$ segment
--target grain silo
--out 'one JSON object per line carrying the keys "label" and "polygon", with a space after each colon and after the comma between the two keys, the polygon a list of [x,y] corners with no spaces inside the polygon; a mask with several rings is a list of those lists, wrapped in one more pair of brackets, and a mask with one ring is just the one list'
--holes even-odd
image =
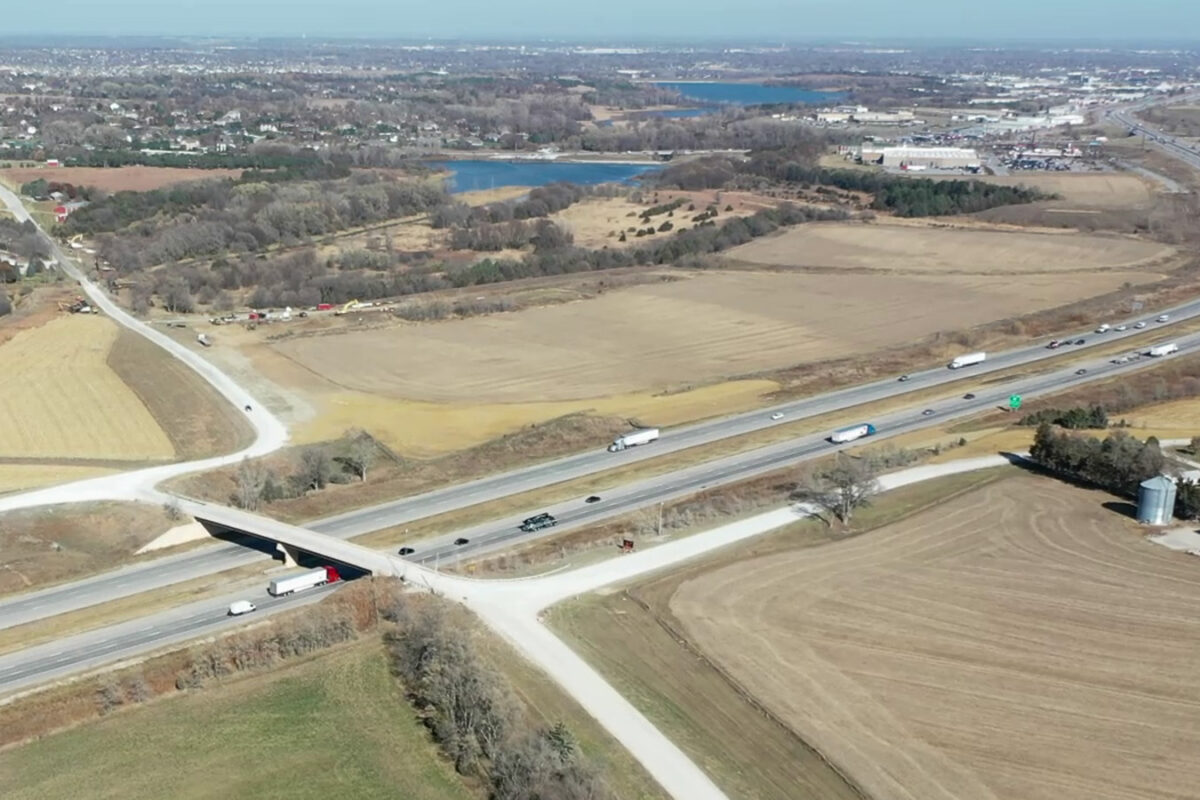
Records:
{"label": "grain silo", "polygon": [[1170,523],[1175,505],[1176,491],[1175,483],[1168,477],[1160,475],[1143,481],[1139,486],[1137,518],[1140,523],[1155,525],[1165,525]]}

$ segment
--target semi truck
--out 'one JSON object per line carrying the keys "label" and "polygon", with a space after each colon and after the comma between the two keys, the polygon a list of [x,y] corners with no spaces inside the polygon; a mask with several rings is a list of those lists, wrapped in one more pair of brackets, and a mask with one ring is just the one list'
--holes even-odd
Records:
{"label": "semi truck", "polygon": [[630,447],[647,444],[658,439],[661,431],[657,428],[644,428],[617,437],[607,448],[609,452],[618,452]]}
{"label": "semi truck", "polygon": [[1150,357],[1162,357],[1178,351],[1178,346],[1174,343],[1167,343],[1165,344],[1157,345],[1150,348],[1147,353]]}
{"label": "semi truck", "polygon": [[333,566],[325,566],[320,568],[311,570],[305,572],[271,580],[268,587],[268,594],[277,597],[339,581],[341,577]]}
{"label": "semi truck", "polygon": [[956,369],[981,363],[986,360],[986,353],[982,352],[977,352],[956,357],[948,364],[948,368],[952,369]]}
{"label": "semi truck", "polygon": [[843,443],[851,441],[867,436],[872,435],[876,433],[876,429],[872,424],[866,423],[844,428],[834,431],[830,437],[830,441],[834,443]]}

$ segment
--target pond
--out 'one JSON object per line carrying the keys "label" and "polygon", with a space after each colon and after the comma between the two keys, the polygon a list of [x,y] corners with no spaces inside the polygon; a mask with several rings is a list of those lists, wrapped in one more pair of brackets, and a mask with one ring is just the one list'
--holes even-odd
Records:
{"label": "pond", "polygon": [[451,171],[447,187],[453,193],[509,186],[537,187],[556,182],[567,182],[580,185],[588,185],[613,182],[631,182],[642,174],[661,169],[663,165],[652,163],[574,162],[541,160],[457,160],[430,162],[430,167]]}
{"label": "pond", "polygon": [[816,104],[836,102],[844,98],[844,93],[817,91],[794,87],[769,85],[757,83],[717,82],[654,82],[659,86],[678,90],[685,98],[708,103],[750,105],[799,103]]}

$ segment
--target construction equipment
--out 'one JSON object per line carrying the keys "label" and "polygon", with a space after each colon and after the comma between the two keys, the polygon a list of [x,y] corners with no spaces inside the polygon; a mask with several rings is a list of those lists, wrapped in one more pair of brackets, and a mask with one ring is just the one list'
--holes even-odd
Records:
{"label": "construction equipment", "polygon": [[98,309],[92,307],[88,301],[82,296],[76,296],[71,302],[59,302],[58,307],[60,311],[67,311],[71,313],[98,313]]}

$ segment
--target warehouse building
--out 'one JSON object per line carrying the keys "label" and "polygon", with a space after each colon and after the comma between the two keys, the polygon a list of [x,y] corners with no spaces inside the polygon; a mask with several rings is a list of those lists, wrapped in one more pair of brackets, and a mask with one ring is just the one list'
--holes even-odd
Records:
{"label": "warehouse building", "polygon": [[967,148],[945,147],[915,147],[911,146],[881,147],[873,145],[863,145],[861,152],[861,162],[880,164],[885,167],[904,169],[964,169],[979,170],[980,160],[975,150]]}

